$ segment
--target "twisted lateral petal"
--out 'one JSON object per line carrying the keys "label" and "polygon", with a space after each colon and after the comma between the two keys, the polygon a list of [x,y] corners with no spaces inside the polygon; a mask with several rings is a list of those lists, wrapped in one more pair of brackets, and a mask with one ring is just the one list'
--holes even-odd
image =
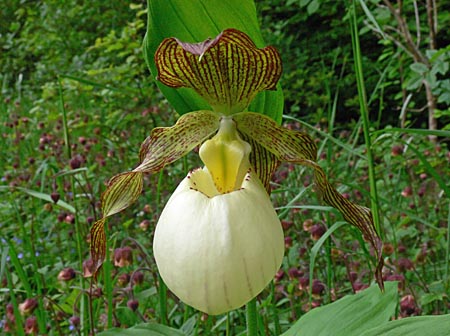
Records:
{"label": "twisted lateral petal", "polygon": [[218,129],[219,121],[218,115],[210,111],[197,111],[183,115],[173,127],[155,128],[142,145],[140,152],[140,165],[131,172],[123,173],[115,176],[109,181],[107,189],[102,195],[101,199],[102,207],[102,218],[93,224],[91,231],[91,255],[95,268],[94,276],[96,276],[98,270],[101,266],[105,257],[106,251],[106,239],[104,231],[104,225],[106,218],[115,214],[125,209],[135,202],[142,192],[143,184],[143,173],[155,173],[161,170],[166,165],[180,158],[185,155],[211,135]]}
{"label": "twisted lateral petal", "polygon": [[212,106],[214,110],[226,115],[240,112],[246,109],[257,93],[266,90],[274,90],[282,72],[281,58],[275,48],[269,47],[259,50],[246,34],[235,29],[226,29],[213,40],[210,39],[200,43],[184,43],[175,38],[164,39],[155,54],[155,61],[158,72],[158,80],[170,87],[188,87],[193,89],[199,94]]}
{"label": "twisted lateral petal", "polygon": [[306,134],[296,131],[289,130],[278,125],[271,119],[265,116],[259,114],[247,112],[234,115],[232,119],[236,121],[238,131],[257,142],[267,150],[272,153],[281,161],[290,162],[308,166],[314,169],[314,174],[316,185],[322,198],[326,203],[339,210],[342,214],[345,220],[359,229],[372,246],[376,254],[377,260],[377,264],[375,275],[378,285],[382,290],[384,286],[381,271],[383,266],[382,251],[382,243],[376,231],[373,221],[370,209],[354,204],[346,199],[327,181],[326,176],[322,169],[316,162],[317,149],[313,139]]}
{"label": "twisted lateral petal", "polygon": [[218,130],[220,117],[215,113],[211,111],[194,111],[180,117],[175,125],[171,127],[159,127],[153,129],[150,136],[143,143],[140,150],[140,156],[141,164],[133,171],[148,172],[156,172],[162,169],[166,165],[171,163],[177,160],[189,152]]}
{"label": "twisted lateral petal", "polygon": [[254,171],[258,176],[260,180],[263,184],[266,190],[270,195],[271,189],[270,183],[273,175],[279,166],[280,162],[274,154],[268,151],[262,146],[257,142],[245,134],[242,133],[241,135],[244,141],[250,144],[252,149],[250,153],[249,160],[252,167]]}
{"label": "twisted lateral petal", "polygon": [[214,315],[223,313],[241,306],[260,293],[271,280],[281,264],[284,252],[284,241],[282,229],[278,217],[262,184],[252,172],[247,174],[241,189],[225,194],[218,194],[210,174],[206,169],[199,169],[192,172],[183,180],[169,200],[161,215],[155,231],[153,246],[155,258],[161,275],[167,285],[181,300],[199,310]]}
{"label": "twisted lateral petal", "polygon": [[103,215],[101,219],[95,222],[90,231],[91,235],[91,243],[90,247],[91,257],[93,261],[94,269],[94,276],[96,279],[97,272],[100,268],[106,256],[106,238],[104,230],[104,225],[107,217],[111,216],[125,209],[137,199],[141,193],[143,184],[142,173],[128,172],[130,173],[124,173],[114,176],[109,182],[107,190],[103,193],[101,198],[102,210]]}

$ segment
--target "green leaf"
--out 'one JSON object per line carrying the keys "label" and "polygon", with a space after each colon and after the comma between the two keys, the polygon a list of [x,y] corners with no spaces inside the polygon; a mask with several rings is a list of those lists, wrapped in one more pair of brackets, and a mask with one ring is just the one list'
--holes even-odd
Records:
{"label": "green leaf", "polygon": [[[386,322],[393,316],[397,302],[397,282],[386,282],[385,291],[383,294],[377,286],[373,286],[355,295],[349,295],[333,303],[312,310],[303,316],[286,332],[281,336],[327,336],[331,335],[336,336],[361,336],[364,331]],[[381,333],[372,335],[383,335]]]}
{"label": "green leaf", "polygon": [[[310,257],[309,273],[310,275],[309,280],[312,285],[313,281],[314,269],[315,260],[318,254],[326,239],[335,231],[339,228],[348,223],[344,222],[340,221],[341,222],[337,222],[330,227],[325,233],[325,234],[321,236],[319,240],[316,242],[311,250]],[[312,286],[310,286],[310,296],[312,292]]]}
{"label": "green leaf", "polygon": [[163,325],[152,323],[144,323],[135,326],[131,328],[127,329],[114,328],[97,334],[99,336],[140,336],[144,335],[149,336],[185,336],[185,334],[180,331]]}
{"label": "green leaf", "polygon": [[[50,203],[55,204],[50,195],[48,194],[25,188],[21,187],[15,187],[15,189],[27,194],[31,196],[36,198],[41,199]],[[61,207],[73,213],[77,212],[76,211],[74,207],[67,203],[61,200],[57,200],[56,205]],[[6,188],[10,189],[10,186]],[[7,189],[5,188],[0,188],[3,189]]]}
{"label": "green leaf", "polygon": [[406,335],[411,336],[440,336],[449,335],[450,325],[450,315],[443,315],[441,316],[425,316],[405,318],[400,320],[391,321],[380,326],[371,329],[360,335],[363,336],[377,336],[381,335],[386,336],[402,336]]}
{"label": "green leaf", "polygon": [[422,75],[428,71],[428,67],[425,64],[417,62],[410,65],[411,70],[412,70],[417,73],[421,75]]}
{"label": "green leaf", "polygon": [[431,303],[435,301],[442,301],[444,298],[444,293],[424,293],[420,299],[420,302],[421,306],[424,306]]}
{"label": "green leaf", "polygon": [[[148,25],[143,47],[144,51],[144,56],[152,74],[156,77],[157,72],[154,60],[155,53],[160,43],[166,38],[175,37],[184,42],[197,43],[216,36],[223,30],[229,28],[234,28],[247,33],[259,49],[265,46],[260,30],[256,14],[255,3],[251,0],[231,0],[225,1],[221,0],[199,1],[171,0],[148,0]],[[156,82],[160,89],[180,115],[191,111],[211,109],[209,105],[197,94],[193,90],[185,88],[174,89]],[[283,106],[283,97],[281,88],[278,84],[277,91],[265,91],[258,94],[249,109],[260,112],[269,116],[280,123]]]}
{"label": "green leaf", "polygon": [[311,15],[317,12],[320,6],[320,2],[317,0],[313,0],[308,4],[307,9],[308,15]]}

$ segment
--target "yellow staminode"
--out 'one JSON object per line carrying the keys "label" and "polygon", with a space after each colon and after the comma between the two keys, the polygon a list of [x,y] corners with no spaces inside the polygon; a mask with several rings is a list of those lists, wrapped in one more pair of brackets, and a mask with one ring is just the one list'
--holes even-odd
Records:
{"label": "yellow staminode", "polygon": [[228,117],[222,117],[218,133],[211,139],[207,141],[201,146],[199,154],[201,158],[212,177],[218,192],[222,194],[236,190],[240,188],[244,177],[250,166],[248,158],[252,147],[246,142],[241,139],[236,129],[235,121]]}

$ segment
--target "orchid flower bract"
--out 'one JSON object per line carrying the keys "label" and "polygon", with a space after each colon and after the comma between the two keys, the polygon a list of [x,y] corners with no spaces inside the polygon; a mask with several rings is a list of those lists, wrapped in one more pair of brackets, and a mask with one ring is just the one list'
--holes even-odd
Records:
{"label": "orchid flower bract", "polygon": [[269,197],[270,189],[269,182],[280,162],[290,162],[313,168],[316,187],[324,202],[339,210],[346,221],[360,229],[373,248],[377,262],[375,277],[380,287],[383,288],[381,251],[382,245],[374,226],[370,210],[346,200],[327,180],[325,174],[316,161],[317,149],[314,141],[308,134],[284,128],[268,117],[258,113],[245,111],[258,92],[275,89],[282,70],[280,57],[276,49],[269,47],[258,49],[247,35],[235,29],[227,29],[214,39],[192,44],[182,42],[174,38],[165,39],[156,52],[155,57],[159,81],[168,86],[193,88],[213,109],[191,112],[182,116],[173,127],[155,128],[142,145],[140,152],[140,164],[132,171],[115,176],[102,196],[103,217],[91,228],[91,253],[97,271],[105,258],[105,242],[104,225],[106,218],[128,207],[140,196],[143,186],[142,179],[143,173],[155,173],[201,144],[199,154],[205,166],[191,171],[174,192],[162,212],[155,231],[153,246],[156,263],[163,279],[171,290],[183,301],[208,314],[219,314],[240,307],[261,292],[272,279],[281,264],[284,252],[284,241],[281,225]]}

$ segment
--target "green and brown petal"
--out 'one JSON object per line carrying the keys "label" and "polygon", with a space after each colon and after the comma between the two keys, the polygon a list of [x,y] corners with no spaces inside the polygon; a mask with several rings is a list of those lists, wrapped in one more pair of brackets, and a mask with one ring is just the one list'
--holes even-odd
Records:
{"label": "green and brown petal", "polygon": [[219,118],[217,114],[211,111],[197,111],[181,116],[173,127],[161,127],[153,129],[150,136],[142,144],[140,152],[140,164],[133,171],[120,174],[113,177],[109,182],[106,190],[101,196],[102,212],[102,218],[94,223],[91,229],[91,255],[95,268],[94,276],[96,275],[106,256],[106,238],[104,230],[104,225],[107,218],[129,207],[141,195],[143,187],[143,173],[157,173],[166,166],[190,152],[195,147],[216,132],[219,126]]}
{"label": "green and brown petal", "polygon": [[[313,139],[307,134],[297,131],[287,129],[280,126],[273,120],[263,115],[249,112],[245,112],[234,115],[233,118],[237,125],[238,130],[245,136],[242,138],[251,138],[266,150],[271,153],[280,161],[289,162],[303,165],[314,169],[315,182],[319,194],[325,203],[340,211],[346,221],[355,226],[362,232],[364,237],[371,245],[375,252],[377,263],[375,273],[376,280],[382,290],[384,286],[381,271],[383,266],[382,251],[382,242],[376,231],[371,212],[368,208],[354,204],[345,198],[329,183],[323,170],[316,162],[317,152],[317,148]],[[261,181],[270,177],[268,176],[262,176]],[[262,174],[269,174],[269,171],[263,171]],[[268,155],[262,155],[263,158]]]}
{"label": "green and brown petal", "polygon": [[175,38],[168,38],[162,42],[155,55],[155,61],[158,72],[158,80],[170,87],[185,87],[192,88],[206,100],[212,107],[214,111],[227,115],[244,111],[257,94],[264,90],[275,90],[282,71],[281,59],[279,54],[275,48],[269,47],[258,49],[249,37],[244,33],[234,29],[226,29],[214,39],[209,39],[200,43],[184,43]]}

